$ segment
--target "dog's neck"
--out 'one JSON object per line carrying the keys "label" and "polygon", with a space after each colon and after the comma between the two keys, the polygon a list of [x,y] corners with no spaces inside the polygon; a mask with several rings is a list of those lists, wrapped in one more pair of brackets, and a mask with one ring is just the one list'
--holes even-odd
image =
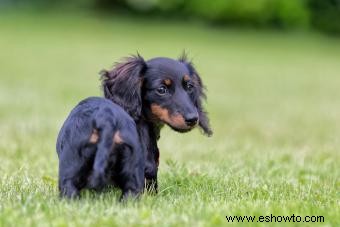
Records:
{"label": "dog's neck", "polygon": [[164,124],[158,122],[154,122],[149,120],[145,118],[142,118],[137,121],[136,122],[137,130],[141,137],[142,136],[146,136],[145,133],[146,133],[149,135],[147,136],[149,140],[154,140],[156,143],[158,139],[159,141],[160,135],[160,131]]}

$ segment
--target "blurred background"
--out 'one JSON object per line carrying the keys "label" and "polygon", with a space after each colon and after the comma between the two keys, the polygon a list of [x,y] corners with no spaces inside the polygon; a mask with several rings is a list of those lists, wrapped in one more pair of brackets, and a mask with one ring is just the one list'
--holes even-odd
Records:
{"label": "blurred background", "polygon": [[340,34],[340,0],[254,0],[249,2],[234,0],[218,0],[210,2],[203,0],[69,0],[0,0],[0,8],[10,9],[15,8],[33,8],[42,10],[57,9],[92,10],[109,14],[113,14],[118,11],[130,14],[135,14],[154,17],[158,16],[163,18],[199,20],[210,24],[234,26],[243,26],[259,28],[266,27],[280,29],[311,28],[319,30],[327,33]]}
{"label": "blurred background", "polygon": [[[0,0],[0,226],[28,225],[85,226],[84,222],[95,225],[104,220],[115,220],[120,227],[128,220],[132,226],[139,226],[140,222],[177,226],[213,226],[217,223],[225,224],[224,216],[228,214],[304,214],[325,215],[330,225],[335,225],[339,218],[340,107],[339,97],[340,79],[340,0],[215,0],[211,1],[201,0]],[[125,56],[139,52],[145,59],[161,56],[177,58],[183,50],[187,51],[207,88],[207,100],[206,105],[214,132],[211,138],[204,137],[198,130],[185,134],[176,133],[165,127],[161,134],[160,196],[145,199],[146,209],[113,207],[116,197],[108,195],[105,199],[75,204],[59,203],[57,192],[58,160],[55,150],[56,135],[70,110],[82,99],[89,96],[102,96],[98,71],[108,68]]]}

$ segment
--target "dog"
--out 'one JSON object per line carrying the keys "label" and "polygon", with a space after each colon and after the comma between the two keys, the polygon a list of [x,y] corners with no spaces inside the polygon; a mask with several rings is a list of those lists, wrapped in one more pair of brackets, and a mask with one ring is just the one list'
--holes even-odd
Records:
{"label": "dog", "polygon": [[79,196],[81,189],[86,188],[99,190],[105,186],[111,184],[119,187],[122,191],[122,195],[121,199],[131,196],[138,196],[144,189],[145,156],[142,152],[138,134],[134,120],[119,106],[111,101],[102,97],[91,97],[82,101],[73,109],[64,123],[58,135],[56,147],[59,160],[59,189],[61,197],[74,198]]}
{"label": "dog", "polygon": [[181,133],[190,131],[197,125],[201,128],[203,133],[208,136],[212,136],[212,131],[209,124],[207,113],[203,108],[202,101],[206,98],[202,81],[193,64],[184,53],[178,60],[161,57],[154,58],[146,61],[138,54],[126,58],[121,62],[116,63],[112,70],[101,70],[102,89],[104,93],[104,97],[111,100],[119,105],[134,119],[145,157],[145,168],[146,190],[157,193],[158,189],[157,179],[157,175],[159,163],[159,151],[157,143],[160,137],[160,131],[164,124],[169,126],[174,130]]}

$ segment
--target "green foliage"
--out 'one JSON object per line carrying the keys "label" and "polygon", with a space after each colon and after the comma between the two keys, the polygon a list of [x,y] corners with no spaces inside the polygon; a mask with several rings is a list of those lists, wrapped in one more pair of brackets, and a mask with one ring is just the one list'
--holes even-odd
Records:
{"label": "green foliage", "polygon": [[216,0],[212,1],[200,0],[145,0],[126,0],[127,4],[136,10],[155,11],[159,10],[164,13],[181,14],[191,15],[206,20],[218,23],[227,24],[236,24],[258,26],[272,26],[289,27],[306,26],[308,23],[309,17],[304,0],[254,0],[250,1],[228,0]]}
{"label": "green foliage", "polygon": [[268,6],[267,10],[272,13],[271,14],[271,21],[281,27],[290,27],[303,26],[307,26],[309,22],[309,14],[305,4],[305,0],[268,0]]}
{"label": "green foliage", "polygon": [[[235,0],[230,0],[226,1],[222,0],[215,1],[208,5],[207,5],[205,0],[200,0],[200,4],[198,8],[197,13],[207,17],[213,20],[227,23],[244,24],[248,24],[258,26],[271,26],[275,25],[283,27],[292,27],[302,25],[309,19],[305,11],[303,1],[267,0],[241,1]],[[191,2],[196,4],[196,0]],[[193,7],[195,9],[194,4]]]}
{"label": "green foliage", "polygon": [[48,8],[50,9],[67,7],[65,8],[90,8],[96,5],[98,1],[99,2],[103,0],[5,0],[4,2],[0,1],[0,9],[3,7],[12,7],[39,8]]}
{"label": "green foliage", "polygon": [[165,17],[196,18],[212,23],[221,24],[229,24],[245,26],[258,27],[291,28],[315,27],[323,31],[334,33],[340,33],[340,0],[253,0],[249,1],[233,0],[215,0],[211,1],[201,0],[68,0],[7,0],[3,2],[0,2],[0,6],[23,6],[53,8],[59,7],[84,8],[93,8],[97,10],[110,10],[120,8],[126,8],[134,12],[138,12],[146,15],[153,14],[161,15]]}
{"label": "green foliage", "polygon": [[193,13],[197,15],[197,16],[201,16],[210,20],[223,23],[234,23],[247,24],[260,25],[264,24],[268,22],[268,14],[264,13],[266,8],[266,4],[267,0],[242,1],[234,0],[218,0],[209,2],[202,0],[194,1],[196,0],[191,0],[189,8],[193,8]]}
{"label": "green foliage", "polygon": [[335,33],[340,34],[340,0],[310,0],[310,4],[312,24],[317,28],[324,31],[331,33]]}

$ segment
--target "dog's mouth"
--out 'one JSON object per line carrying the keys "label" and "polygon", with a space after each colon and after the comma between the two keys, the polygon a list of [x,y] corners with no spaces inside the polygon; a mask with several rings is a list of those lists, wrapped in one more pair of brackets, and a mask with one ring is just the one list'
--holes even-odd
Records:
{"label": "dog's mouth", "polygon": [[182,133],[188,132],[190,131],[198,125],[198,122],[197,122],[194,124],[187,124],[184,120],[184,118],[180,115],[174,115],[176,116],[171,116],[169,119],[173,121],[164,121],[167,125],[175,131]]}
{"label": "dog's mouth", "polygon": [[[161,124],[165,124],[167,125],[173,130],[177,132],[182,133],[188,132],[190,131],[198,125],[198,121],[196,124],[192,125],[187,125],[184,121],[172,120],[175,118],[169,117],[171,118],[164,120],[166,119],[158,119],[157,121],[161,123]],[[180,119],[182,117],[178,116],[177,115],[177,120],[178,118]]]}
{"label": "dog's mouth", "polygon": [[188,126],[184,127],[180,127],[174,126],[168,123],[166,123],[170,128],[177,132],[181,133],[185,133],[190,131],[194,128],[196,127],[194,126],[190,126],[190,127]]}

